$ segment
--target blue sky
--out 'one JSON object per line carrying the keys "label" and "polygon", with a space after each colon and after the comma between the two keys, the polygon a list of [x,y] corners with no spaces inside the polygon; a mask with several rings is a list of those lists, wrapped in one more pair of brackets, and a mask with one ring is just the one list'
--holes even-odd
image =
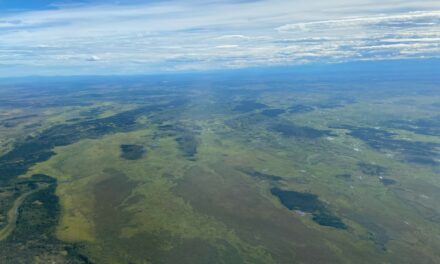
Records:
{"label": "blue sky", "polygon": [[73,1],[33,0],[0,0],[0,77],[31,75],[142,74],[163,72],[243,68],[259,66],[294,65],[319,62],[420,58],[440,57],[440,1],[366,0],[323,0],[319,1],[291,0],[168,0],[157,1],[125,0],[116,1],[94,0]]}

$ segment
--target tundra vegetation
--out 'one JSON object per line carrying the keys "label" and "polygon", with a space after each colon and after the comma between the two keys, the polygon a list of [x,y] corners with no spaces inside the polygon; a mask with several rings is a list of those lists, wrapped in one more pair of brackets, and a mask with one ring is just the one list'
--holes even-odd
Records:
{"label": "tundra vegetation", "polygon": [[262,74],[255,77],[246,72],[245,76],[230,75],[133,77],[119,78],[57,79],[40,82],[14,82],[7,80],[0,83],[0,263],[410,263],[440,263],[440,107],[439,81],[434,76],[422,82],[418,79],[403,81],[378,78],[366,81],[363,75],[344,78],[333,74],[322,79],[311,75],[305,82],[302,76]]}

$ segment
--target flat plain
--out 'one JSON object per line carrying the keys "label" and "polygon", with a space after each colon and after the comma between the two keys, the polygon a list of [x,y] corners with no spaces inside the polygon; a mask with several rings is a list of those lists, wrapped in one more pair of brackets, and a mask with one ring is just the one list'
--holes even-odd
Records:
{"label": "flat plain", "polygon": [[2,81],[0,85],[0,263],[172,263],[440,263],[440,81],[435,75],[419,76],[415,74],[404,77],[384,73],[373,79],[366,73],[340,70],[335,72],[290,74],[283,72],[229,74],[169,75],[146,77],[105,77],[45,79],[39,82],[21,81]]}

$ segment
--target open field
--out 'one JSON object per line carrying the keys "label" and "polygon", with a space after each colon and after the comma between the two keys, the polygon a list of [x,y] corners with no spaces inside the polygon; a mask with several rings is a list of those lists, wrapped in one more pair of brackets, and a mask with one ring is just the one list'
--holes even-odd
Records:
{"label": "open field", "polygon": [[[2,143],[0,153],[0,262],[13,260],[22,263],[53,261],[59,263],[440,263],[440,104],[439,82],[435,80],[402,82],[386,80],[366,81],[362,78],[342,82],[338,78],[305,80],[286,76],[264,76],[258,79],[206,77],[198,79],[165,76],[148,79],[106,80],[85,81],[79,90],[72,83],[49,83],[46,93],[35,94],[24,84],[16,86],[22,93],[8,93],[0,86],[0,93],[6,96],[0,108],[0,126]],[[25,253],[17,255],[16,248],[24,249]]]}

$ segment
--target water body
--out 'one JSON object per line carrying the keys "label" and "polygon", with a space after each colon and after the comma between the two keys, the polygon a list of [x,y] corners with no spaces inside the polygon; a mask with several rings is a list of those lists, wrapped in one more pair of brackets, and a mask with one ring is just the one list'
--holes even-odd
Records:
{"label": "water body", "polygon": [[297,210],[312,214],[312,220],[319,224],[319,225],[333,227],[339,229],[345,229],[348,227],[339,218],[331,213],[324,205],[319,199],[317,195],[310,193],[306,193],[288,190],[283,190],[279,188],[275,187],[271,189],[271,193],[278,198],[283,205],[290,210]]}

